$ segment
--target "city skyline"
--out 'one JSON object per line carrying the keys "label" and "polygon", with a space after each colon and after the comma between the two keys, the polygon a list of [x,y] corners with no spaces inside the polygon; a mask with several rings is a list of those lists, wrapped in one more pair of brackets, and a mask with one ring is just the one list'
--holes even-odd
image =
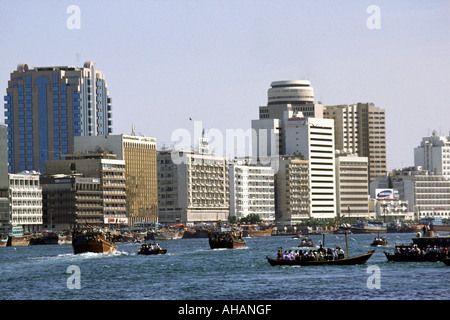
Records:
{"label": "city skyline", "polygon": [[[202,121],[204,128],[231,129],[250,129],[252,119],[257,119],[259,107],[267,104],[267,90],[271,82],[281,80],[310,80],[315,92],[315,101],[327,105],[350,104],[371,102],[386,110],[387,170],[414,165],[414,148],[435,129],[438,135],[448,135],[450,130],[448,123],[450,111],[446,104],[450,97],[446,85],[449,79],[450,60],[448,54],[450,47],[450,6],[447,0],[429,3],[415,2],[360,1],[356,4],[350,1],[313,3],[304,1],[195,1],[133,1],[61,2],[57,1],[19,2],[5,1],[0,3],[1,23],[6,49],[1,54],[0,79],[5,95],[10,73],[21,63],[27,63],[30,67],[64,65],[80,67],[84,61],[95,61],[97,67],[106,75],[114,109],[113,120],[113,134],[129,134],[134,124],[137,133],[156,138],[158,147],[174,145],[170,139],[172,132],[180,127],[193,131],[191,119]],[[374,14],[368,9],[372,4],[379,8],[379,28],[371,29],[369,23]],[[79,25],[69,29],[70,18],[77,12],[68,10],[73,5],[79,8]],[[2,111],[0,121],[4,124],[4,115]],[[21,23],[16,22],[20,13]]]}

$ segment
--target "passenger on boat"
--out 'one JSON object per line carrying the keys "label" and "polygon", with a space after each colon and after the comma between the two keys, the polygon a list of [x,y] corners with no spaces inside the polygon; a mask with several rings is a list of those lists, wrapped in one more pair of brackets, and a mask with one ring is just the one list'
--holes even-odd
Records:
{"label": "passenger on boat", "polygon": [[278,250],[277,255],[277,259],[282,259],[283,258],[283,254],[281,250]]}
{"label": "passenger on boat", "polygon": [[339,246],[337,249],[338,260],[339,259],[343,259],[344,257],[344,253],[343,249]]}

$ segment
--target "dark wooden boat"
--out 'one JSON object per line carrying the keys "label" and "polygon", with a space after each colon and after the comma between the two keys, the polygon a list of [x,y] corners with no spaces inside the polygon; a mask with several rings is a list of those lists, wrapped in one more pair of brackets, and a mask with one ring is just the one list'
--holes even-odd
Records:
{"label": "dark wooden boat", "polygon": [[272,234],[272,228],[267,228],[256,225],[243,225],[242,227],[241,225],[242,231],[242,236],[245,237],[264,237],[271,236]]}
{"label": "dark wooden boat", "polygon": [[385,237],[376,237],[370,245],[373,246],[389,246],[389,244],[386,239]]}
{"label": "dark wooden boat", "polygon": [[450,266],[450,258],[445,258],[447,259],[441,260],[443,261],[445,265]]}
{"label": "dark wooden boat", "polygon": [[30,243],[32,236],[32,235],[13,236],[10,235],[8,239],[7,246],[28,246]]}
{"label": "dark wooden boat", "polygon": [[166,254],[167,250],[168,249],[157,248],[153,248],[152,250],[152,247],[146,244],[143,244],[138,252],[138,254],[145,255],[151,255]]}
{"label": "dark wooden boat", "polygon": [[108,235],[94,228],[91,227],[78,229],[73,230],[72,235],[72,243],[74,254],[79,254],[88,252],[99,253],[103,253],[114,254],[117,250],[117,245],[113,242],[107,239]]}
{"label": "dark wooden boat", "polygon": [[375,251],[376,250],[372,250],[365,254],[352,257],[345,258],[333,260],[316,260],[318,261],[312,260],[293,260],[273,259],[266,257],[268,261],[271,266],[284,265],[310,266],[325,265],[354,265],[365,264]]}
{"label": "dark wooden boat", "polygon": [[240,248],[244,247],[246,243],[242,237],[242,233],[237,230],[232,230],[229,228],[218,227],[220,228],[213,229],[209,235],[209,242],[211,249],[225,248],[229,249]]}
{"label": "dark wooden boat", "polygon": [[6,247],[9,239],[9,236],[7,235],[1,234],[0,237],[0,247]]}
{"label": "dark wooden boat", "polygon": [[317,245],[313,243],[312,239],[310,239],[307,237],[303,239],[302,240],[300,244],[299,246],[298,244],[298,247],[303,248],[313,248],[317,247]]}
{"label": "dark wooden boat", "polygon": [[446,258],[439,255],[428,255],[410,254],[408,255],[404,254],[392,254],[385,251],[383,252],[388,260],[388,261],[399,262],[435,262],[442,261]]}

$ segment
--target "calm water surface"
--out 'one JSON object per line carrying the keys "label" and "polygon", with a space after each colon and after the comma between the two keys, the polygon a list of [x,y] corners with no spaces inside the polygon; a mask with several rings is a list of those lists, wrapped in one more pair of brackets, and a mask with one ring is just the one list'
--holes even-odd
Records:
{"label": "calm water surface", "polygon": [[[449,284],[450,268],[441,262],[431,263],[398,263],[388,262],[383,253],[384,249],[392,253],[394,243],[410,243],[414,234],[386,234],[391,247],[378,247],[366,265],[350,266],[329,266],[307,267],[295,266],[273,267],[268,264],[266,256],[275,257],[278,247],[295,250],[301,241],[285,236],[246,239],[247,245],[242,249],[210,250],[207,239],[184,239],[159,242],[169,252],[165,255],[153,256],[136,255],[140,244],[118,243],[118,253],[111,255],[88,253],[74,256],[71,245],[44,245],[0,248],[1,279],[0,277],[1,300],[15,299],[24,300],[50,299],[75,300],[100,300],[109,299],[132,300],[153,299],[164,300],[269,300],[318,300],[340,299],[371,300],[375,299],[398,300],[439,300],[450,299]],[[353,256],[373,249],[370,244],[375,235],[356,235],[348,235],[349,254]],[[72,274],[67,272],[69,266],[77,266],[80,271],[81,289],[69,289],[67,283]],[[345,246],[344,235],[327,235],[325,241],[325,247]],[[376,275],[370,266],[374,266],[379,273],[379,288],[370,289]],[[316,244],[323,236],[311,236]]]}

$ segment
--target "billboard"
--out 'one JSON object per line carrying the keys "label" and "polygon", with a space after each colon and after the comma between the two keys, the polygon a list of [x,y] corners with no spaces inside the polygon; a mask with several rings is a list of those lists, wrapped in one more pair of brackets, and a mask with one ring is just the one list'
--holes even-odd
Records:
{"label": "billboard", "polygon": [[375,199],[378,200],[394,200],[394,194],[398,192],[397,190],[391,189],[376,189],[375,192]]}

